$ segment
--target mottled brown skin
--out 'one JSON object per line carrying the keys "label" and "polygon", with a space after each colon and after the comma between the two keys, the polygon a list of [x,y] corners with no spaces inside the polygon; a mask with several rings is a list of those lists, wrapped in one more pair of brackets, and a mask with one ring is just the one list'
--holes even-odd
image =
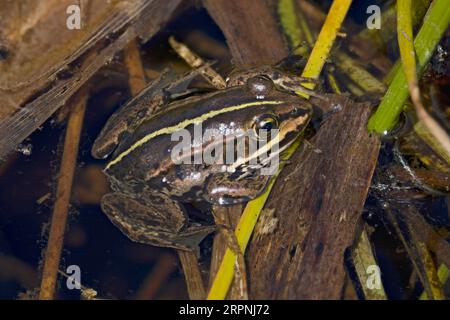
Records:
{"label": "mottled brown skin", "polygon": [[[184,250],[196,250],[200,241],[216,228],[212,225],[195,223],[188,216],[182,204],[186,203],[233,204],[247,201],[256,197],[264,190],[270,176],[259,175],[259,170],[250,170],[246,164],[237,167],[234,173],[223,172],[222,164],[174,164],[171,159],[172,148],[180,142],[171,140],[171,134],[163,134],[155,137],[129,152],[118,161],[104,169],[115,192],[105,195],[102,201],[102,208],[116,226],[135,241]],[[266,115],[276,118],[281,132],[286,133],[280,141],[280,148],[292,142],[305,127],[311,115],[311,106],[303,99],[297,96],[276,88],[270,79],[264,78],[254,80],[254,74],[246,76],[250,81],[240,80],[243,84],[222,90],[169,103],[162,112],[143,120],[139,120],[139,124],[131,129],[107,124],[108,130],[121,129],[121,139],[117,142],[118,132],[110,133],[103,131],[95,144],[96,148],[93,152],[97,157],[100,150],[110,150],[113,146],[117,146],[112,156],[113,162],[138,141],[153,132],[173,126],[187,119],[193,119],[227,107],[260,101],[283,101],[279,105],[260,104],[212,116],[202,122],[203,133],[208,129],[218,129],[233,135],[238,130],[246,130],[251,128]],[[190,124],[185,128],[193,135],[194,126]],[[146,114],[145,109],[149,105],[141,104],[141,114]],[[209,143],[204,143],[202,149],[207,148]],[[131,106],[136,114],[136,104]],[[254,87],[254,83],[263,85]],[[122,115],[127,112],[119,111]]]}

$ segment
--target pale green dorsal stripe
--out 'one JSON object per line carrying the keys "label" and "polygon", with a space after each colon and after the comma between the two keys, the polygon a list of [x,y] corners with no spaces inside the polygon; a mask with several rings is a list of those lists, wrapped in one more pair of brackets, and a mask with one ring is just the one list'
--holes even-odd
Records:
{"label": "pale green dorsal stripe", "polygon": [[114,159],[107,164],[105,170],[107,170],[112,166],[116,164],[133,151],[152,139],[160,135],[165,134],[170,134],[178,130],[185,128],[191,124],[200,123],[208,119],[220,114],[232,111],[243,109],[249,107],[260,105],[273,105],[282,104],[284,101],[256,101],[248,103],[226,107],[218,110],[214,110],[192,119],[187,119],[182,121],[176,125],[164,128],[151,133],[145,136],[137,141],[126,150],[121,153]]}

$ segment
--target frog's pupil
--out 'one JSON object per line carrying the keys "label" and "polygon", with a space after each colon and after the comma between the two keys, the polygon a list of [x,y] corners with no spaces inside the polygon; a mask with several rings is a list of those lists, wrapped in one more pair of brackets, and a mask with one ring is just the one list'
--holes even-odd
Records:
{"label": "frog's pupil", "polygon": [[262,124],[261,129],[269,131],[269,130],[273,129],[273,123],[269,121],[266,121]]}

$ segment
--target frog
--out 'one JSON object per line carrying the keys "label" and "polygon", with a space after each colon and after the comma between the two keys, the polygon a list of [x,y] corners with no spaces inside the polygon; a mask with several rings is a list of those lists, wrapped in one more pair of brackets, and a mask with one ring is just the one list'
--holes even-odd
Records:
{"label": "frog", "polygon": [[[111,116],[95,141],[91,153],[97,159],[110,159],[103,170],[109,181],[112,191],[102,196],[101,207],[113,224],[132,240],[141,243],[187,251],[196,251],[206,236],[218,230],[213,220],[207,218],[213,206],[224,206],[245,203],[258,197],[268,185],[272,176],[260,174],[260,168],[267,166],[267,161],[250,165],[251,154],[245,159],[236,159],[236,163],[225,166],[220,163],[180,163],[173,160],[173,152],[179,142],[172,137],[179,129],[192,133],[199,124],[203,133],[210,129],[218,130],[227,138],[247,131],[254,132],[254,138],[258,139],[260,130],[277,130],[277,139],[279,146],[271,157],[282,155],[303,132],[312,116],[313,108],[309,101],[296,94],[306,79],[285,72],[272,66],[265,66],[231,73],[227,79],[225,88],[203,92],[194,92],[188,88],[193,79],[199,75],[200,70],[194,70],[177,78],[169,71],[164,72],[147,86],[140,94],[122,107]],[[200,151],[207,149],[214,142],[206,140],[195,146]]]}

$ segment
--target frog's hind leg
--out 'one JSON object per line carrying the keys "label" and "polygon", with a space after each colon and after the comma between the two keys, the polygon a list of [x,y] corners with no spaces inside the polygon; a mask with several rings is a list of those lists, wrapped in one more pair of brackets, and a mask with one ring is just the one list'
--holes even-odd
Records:
{"label": "frog's hind leg", "polygon": [[182,207],[175,202],[165,198],[156,196],[144,202],[121,193],[110,193],[103,196],[101,204],[102,208],[112,222],[126,235],[133,241],[164,247],[170,247],[182,250],[198,252],[198,246],[204,237],[215,230],[214,226],[189,225],[187,217]]}

